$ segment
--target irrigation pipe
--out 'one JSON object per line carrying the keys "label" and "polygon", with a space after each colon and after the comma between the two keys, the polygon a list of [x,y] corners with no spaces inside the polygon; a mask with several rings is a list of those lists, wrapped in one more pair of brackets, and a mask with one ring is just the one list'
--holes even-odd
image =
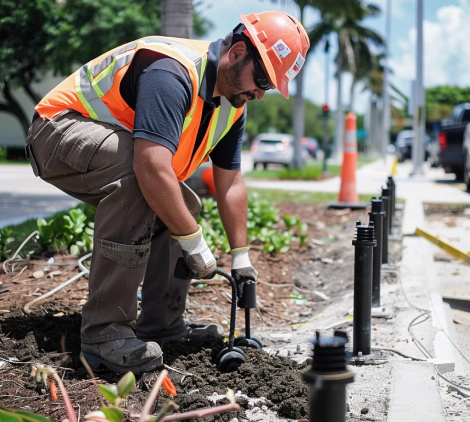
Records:
{"label": "irrigation pipe", "polygon": [[85,275],[89,273],[89,270],[81,263],[92,255],[91,253],[85,255],[78,260],[78,266],[82,271],[78,274],[58,286],[50,291],[38,297],[24,306],[24,311],[28,314],[32,313],[30,307],[40,301],[50,296],[51,296],[80,278]]}
{"label": "irrigation pipe", "polygon": [[403,357],[411,359],[417,361],[427,361],[427,359],[419,358],[412,356],[406,354],[396,349],[390,347],[382,346],[372,346],[371,349],[375,351],[388,351],[399,355]]}
{"label": "irrigation pipe", "polygon": [[35,230],[24,240],[12,256],[8,259],[3,262],[3,268],[6,274],[7,273],[8,273],[7,269],[6,264],[14,259],[26,243],[35,235],[39,235],[39,231],[37,230]]}

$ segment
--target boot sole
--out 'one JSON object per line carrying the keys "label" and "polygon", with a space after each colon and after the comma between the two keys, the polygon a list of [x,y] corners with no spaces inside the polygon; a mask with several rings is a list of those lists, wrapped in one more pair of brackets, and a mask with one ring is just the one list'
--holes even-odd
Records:
{"label": "boot sole", "polygon": [[132,372],[136,375],[147,372],[153,371],[163,365],[163,354],[159,356],[144,364],[133,366],[127,366],[123,367],[112,363],[99,356],[86,352],[81,351],[90,367],[94,370],[100,370],[104,367],[115,373],[120,375],[128,372]]}

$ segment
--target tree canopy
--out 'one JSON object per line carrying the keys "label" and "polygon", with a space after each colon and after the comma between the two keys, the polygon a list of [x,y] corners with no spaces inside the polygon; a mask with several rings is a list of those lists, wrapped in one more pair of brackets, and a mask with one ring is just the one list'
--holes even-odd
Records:
{"label": "tree canopy", "polygon": [[[15,88],[24,89],[35,104],[41,99],[31,88],[31,84],[40,80],[48,69],[56,74],[69,75],[77,64],[83,64],[109,50],[120,45],[143,36],[159,34],[161,25],[160,0],[3,0],[0,4],[0,86],[6,100],[0,104],[0,111],[12,113],[19,119],[26,132],[30,121],[10,91]],[[205,34],[210,27],[210,23],[197,13],[200,2],[195,4],[194,23],[194,33],[198,36]]]}
{"label": "tree canopy", "polygon": [[426,119],[429,123],[442,120],[449,117],[453,108],[457,105],[466,102],[470,102],[470,87],[446,86],[435,86],[437,87],[427,88],[425,92],[426,100]]}

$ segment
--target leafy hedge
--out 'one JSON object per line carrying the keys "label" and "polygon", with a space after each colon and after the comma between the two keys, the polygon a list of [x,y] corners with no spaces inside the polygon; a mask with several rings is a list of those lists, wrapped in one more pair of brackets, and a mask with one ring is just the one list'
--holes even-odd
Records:
{"label": "leafy hedge", "polygon": [[[20,256],[33,255],[41,255],[59,252],[68,252],[73,255],[80,255],[90,252],[93,247],[93,240],[95,209],[85,204],[81,204],[65,212],[59,213],[47,219],[37,219],[34,229],[38,231],[38,236],[21,248]],[[280,218],[280,211],[267,202],[260,200],[255,193],[249,196],[247,231],[249,243],[257,242],[262,244],[265,252],[274,252],[283,253],[288,250],[292,242],[298,241],[303,245],[307,239],[307,225],[301,222],[297,216],[285,215]],[[198,220],[203,230],[207,244],[214,252],[218,250],[228,252],[230,248],[220,217],[216,202],[213,198],[203,198],[201,215]],[[25,234],[17,225],[0,229],[0,260],[10,258],[29,233]],[[283,219],[285,228],[281,229],[280,223]]]}

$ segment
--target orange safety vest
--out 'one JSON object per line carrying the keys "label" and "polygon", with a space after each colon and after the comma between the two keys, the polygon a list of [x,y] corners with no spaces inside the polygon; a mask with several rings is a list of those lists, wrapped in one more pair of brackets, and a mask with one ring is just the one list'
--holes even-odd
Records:
{"label": "orange safety vest", "polygon": [[206,70],[209,42],[205,41],[153,36],[140,39],[114,49],[85,64],[46,95],[36,107],[36,111],[44,119],[51,119],[65,109],[74,109],[89,118],[119,126],[129,131],[133,131],[135,113],[120,96],[120,84],[137,51],[142,48],[160,53],[162,57],[170,57],[181,63],[187,70],[191,80],[193,95],[191,106],[185,118],[177,150],[172,159],[172,166],[179,181],[187,180],[234,124],[242,116],[244,107],[237,109],[233,107],[225,97],[221,97],[221,105],[214,110],[203,140],[193,155],[194,148],[202,116],[204,100],[197,95]]}

